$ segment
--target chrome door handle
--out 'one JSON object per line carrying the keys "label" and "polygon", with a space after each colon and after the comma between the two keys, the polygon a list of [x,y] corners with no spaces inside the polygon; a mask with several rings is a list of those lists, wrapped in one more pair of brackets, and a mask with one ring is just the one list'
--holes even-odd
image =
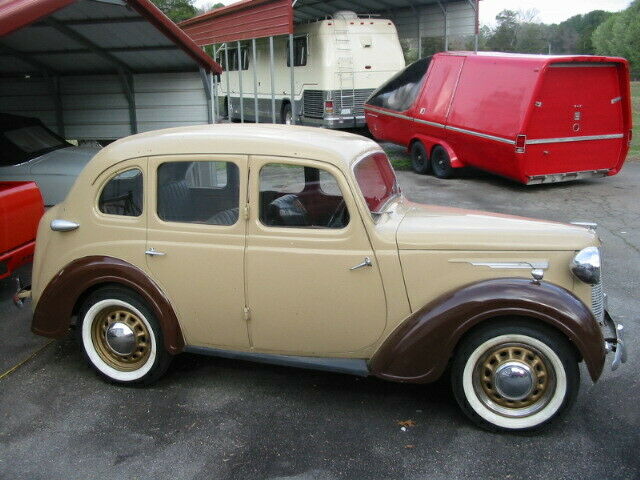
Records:
{"label": "chrome door handle", "polygon": [[50,226],[51,230],[61,232],[67,232],[75,230],[79,228],[79,223],[73,222],[67,220],[61,219],[55,219],[51,221]]}
{"label": "chrome door handle", "polygon": [[167,253],[157,251],[153,248],[151,248],[145,251],[145,253],[146,255],[151,256],[165,256],[166,254]]}
{"label": "chrome door handle", "polygon": [[363,262],[357,265],[350,268],[351,271],[359,269],[365,267],[372,267],[373,265],[371,260],[370,257],[365,257]]}

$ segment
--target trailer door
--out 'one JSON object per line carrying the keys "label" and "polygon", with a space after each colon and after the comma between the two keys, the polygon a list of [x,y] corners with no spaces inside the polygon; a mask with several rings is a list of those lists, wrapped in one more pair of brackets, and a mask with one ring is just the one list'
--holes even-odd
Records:
{"label": "trailer door", "polygon": [[439,130],[436,135],[442,136],[444,132],[443,128],[446,123],[452,101],[465,57],[449,55],[440,55],[435,58],[422,92],[415,113],[415,128],[417,133],[427,133],[433,128]]}
{"label": "trailer door", "polygon": [[625,108],[629,108],[626,93],[621,88],[622,65],[612,62],[552,63],[544,73],[539,91],[535,98],[530,120],[526,129],[529,174],[569,172],[614,168],[623,161],[627,151],[625,133],[626,127]]}

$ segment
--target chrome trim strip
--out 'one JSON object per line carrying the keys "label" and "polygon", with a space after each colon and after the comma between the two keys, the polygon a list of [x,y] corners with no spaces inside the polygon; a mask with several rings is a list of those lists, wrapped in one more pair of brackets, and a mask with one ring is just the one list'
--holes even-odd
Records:
{"label": "chrome trim strip", "polygon": [[448,130],[450,130],[475,136],[500,142],[515,145],[515,140],[505,138],[482,133],[461,128],[457,127],[449,126],[444,127]]}
{"label": "chrome trim strip", "polygon": [[186,346],[184,349],[185,352],[245,361],[290,367],[325,371],[337,373],[342,373],[365,377],[369,375],[369,371],[366,360],[362,359],[291,356],[226,350],[214,348],[193,346]]}
{"label": "chrome trim strip", "polygon": [[487,262],[468,260],[449,260],[450,263],[467,263],[476,266],[481,266],[493,269],[540,269],[545,270],[549,268],[549,261],[519,262],[495,262],[487,261]]}
{"label": "chrome trim strip", "polygon": [[624,138],[624,134],[607,134],[605,135],[582,136],[572,137],[555,138],[537,139],[528,139],[526,142],[527,145],[543,144],[556,143],[563,143],[583,141],[603,140],[614,139],[619,139]]}
{"label": "chrome trim strip", "polygon": [[414,118],[414,121],[418,123],[424,124],[435,127],[440,128],[444,128],[442,129],[448,128],[443,124],[442,124],[435,122],[431,122],[429,121],[416,118]]}
{"label": "chrome trim strip", "polygon": [[415,118],[411,117],[397,113],[378,109],[365,105],[365,110],[368,110],[373,112],[390,116],[394,117],[408,120],[413,121],[414,119]]}

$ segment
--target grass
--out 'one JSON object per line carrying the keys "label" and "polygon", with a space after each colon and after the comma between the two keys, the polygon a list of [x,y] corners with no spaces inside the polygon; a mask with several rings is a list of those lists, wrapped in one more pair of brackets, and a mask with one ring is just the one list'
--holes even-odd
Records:
{"label": "grass", "polygon": [[405,170],[412,171],[412,164],[411,159],[409,155],[403,151],[391,151],[387,150],[387,154],[391,163],[395,170]]}
{"label": "grass", "polygon": [[640,160],[640,82],[632,82],[631,86],[632,92],[632,102],[633,128],[633,138],[629,156],[635,160]]}

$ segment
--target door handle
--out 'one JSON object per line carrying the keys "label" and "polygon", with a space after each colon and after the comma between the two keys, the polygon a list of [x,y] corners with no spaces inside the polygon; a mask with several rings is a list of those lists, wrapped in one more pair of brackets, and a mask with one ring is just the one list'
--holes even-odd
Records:
{"label": "door handle", "polygon": [[50,226],[51,230],[61,232],[67,232],[75,230],[79,228],[79,223],[73,222],[67,220],[61,219],[55,219],[51,221]]}
{"label": "door handle", "polygon": [[350,268],[351,271],[359,269],[365,267],[372,267],[373,265],[371,260],[370,257],[365,257],[363,262],[357,265]]}
{"label": "door handle", "polygon": [[167,254],[163,252],[156,251],[155,248],[151,248],[145,251],[145,253],[146,255],[151,256],[164,256]]}

